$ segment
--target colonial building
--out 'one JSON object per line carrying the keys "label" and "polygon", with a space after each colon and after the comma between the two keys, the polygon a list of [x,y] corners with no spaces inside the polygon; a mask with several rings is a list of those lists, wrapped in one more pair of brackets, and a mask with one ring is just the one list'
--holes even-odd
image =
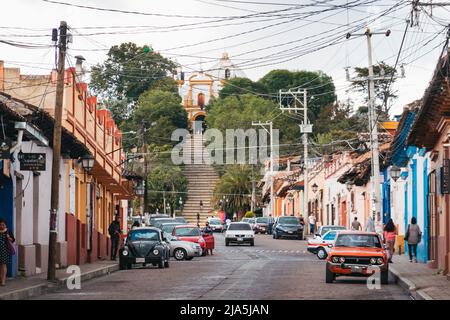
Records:
{"label": "colonial building", "polygon": [[226,80],[236,77],[245,77],[245,75],[230,59],[227,53],[223,53],[221,58],[218,63],[212,66],[209,70],[205,71],[193,72],[189,74],[182,72],[178,75],[179,93],[182,98],[182,103],[187,112],[193,133],[201,133],[204,126],[204,122],[206,114],[205,107],[213,96],[217,98]]}
{"label": "colonial building", "polygon": [[[131,190],[125,187],[128,185],[122,175],[122,165],[124,158],[122,151],[122,133],[112,119],[109,110],[98,108],[96,97],[87,95],[87,84],[81,81],[81,74],[76,72],[75,68],[68,68],[65,72],[65,81],[63,107],[63,128],[72,136],[94,157],[94,165],[91,171],[87,172],[82,168],[79,159],[82,155],[77,155],[77,160],[73,160],[63,152],[64,164],[61,175],[62,186],[59,216],[64,218],[59,224],[64,227],[64,239],[67,243],[64,255],[68,264],[79,264],[107,258],[110,245],[108,233],[108,227],[115,215],[119,215],[123,224],[124,233],[126,231],[127,201],[121,201],[131,197]],[[6,68],[0,62],[0,90],[26,102],[53,117],[54,111],[56,88],[56,75],[54,71],[48,75],[22,75],[19,68]],[[42,216],[42,225],[48,224],[48,219]],[[46,180],[47,186],[51,183]]]}

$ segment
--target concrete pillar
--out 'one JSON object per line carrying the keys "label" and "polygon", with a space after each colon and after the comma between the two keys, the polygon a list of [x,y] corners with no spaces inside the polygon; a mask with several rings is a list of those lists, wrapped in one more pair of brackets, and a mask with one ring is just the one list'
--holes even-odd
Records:
{"label": "concrete pillar", "polygon": [[19,272],[24,272],[22,273],[26,276],[31,276],[35,274],[36,274],[36,249],[35,245],[19,245]]}
{"label": "concrete pillar", "polygon": [[38,273],[46,273],[48,268],[48,249],[49,251],[48,245],[40,244],[35,244],[36,248],[36,266],[38,270]]}

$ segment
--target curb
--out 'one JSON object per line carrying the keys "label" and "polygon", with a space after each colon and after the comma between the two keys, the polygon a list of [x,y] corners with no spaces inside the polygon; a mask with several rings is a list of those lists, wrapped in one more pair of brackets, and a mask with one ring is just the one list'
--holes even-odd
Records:
{"label": "curb", "polygon": [[[65,287],[66,282],[70,275],[59,279],[55,282],[49,282],[46,280],[41,284],[5,293],[0,295],[0,300],[23,300],[42,295],[47,293]],[[81,282],[86,281],[107,275],[120,269],[118,263],[113,265],[106,266],[104,267],[100,267],[94,270],[81,274]]]}
{"label": "curb", "polygon": [[408,279],[402,276],[401,275],[395,268],[390,267],[389,270],[390,275],[394,278],[395,283],[397,284],[407,293],[415,300],[433,300],[433,298],[427,294],[422,290],[418,289],[414,283]]}

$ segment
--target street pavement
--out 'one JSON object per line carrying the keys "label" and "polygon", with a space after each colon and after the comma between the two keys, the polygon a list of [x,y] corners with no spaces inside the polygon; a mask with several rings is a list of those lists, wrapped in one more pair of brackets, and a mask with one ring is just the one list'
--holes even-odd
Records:
{"label": "street pavement", "polygon": [[411,298],[390,279],[390,284],[381,286],[381,289],[368,289],[365,278],[342,277],[332,284],[325,284],[325,262],[317,259],[316,256],[306,251],[306,241],[292,240],[276,240],[267,235],[257,235],[254,247],[233,245],[225,247],[223,234],[215,234],[216,248],[213,256],[195,258],[191,261],[180,261],[170,260],[170,269],[158,269],[152,266],[136,267],[132,270],[119,271],[103,277],[81,283],[81,290],[61,289],[55,292],[34,298],[37,299],[65,300],[70,299],[82,300],[87,299],[179,299],[194,300],[225,299],[229,300],[240,299],[274,299],[278,300],[293,299],[325,299],[402,300]]}

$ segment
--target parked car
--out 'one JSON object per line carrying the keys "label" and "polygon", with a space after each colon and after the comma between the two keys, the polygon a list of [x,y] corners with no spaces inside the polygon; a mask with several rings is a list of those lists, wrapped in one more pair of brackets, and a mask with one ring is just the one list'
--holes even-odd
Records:
{"label": "parked car", "polygon": [[268,234],[269,219],[268,217],[259,217],[255,219],[255,226],[254,228],[255,234],[260,233]]}
{"label": "parked car", "polygon": [[327,232],[322,236],[317,235],[317,236],[308,240],[307,249],[310,252],[316,254],[318,258],[322,260],[327,258],[325,257],[327,257],[330,250],[329,246],[334,244],[335,240],[336,237],[339,231],[337,230],[331,230]]}
{"label": "parked car", "polygon": [[201,231],[197,226],[191,225],[178,225],[173,229],[172,234],[174,236],[178,238],[179,240],[191,242],[198,243],[202,249],[202,255],[206,255],[206,250],[211,248],[211,243],[207,248],[207,243],[202,235]]}
{"label": "parked car", "polygon": [[172,218],[157,218],[153,220],[152,225],[153,227],[160,228],[162,224],[167,223],[173,223],[176,221]]}
{"label": "parked car", "polygon": [[343,226],[333,225],[327,225],[323,226],[320,226],[317,231],[315,235],[316,236],[322,236],[326,233],[331,230],[345,230],[347,229]]}
{"label": "parked car", "polygon": [[287,238],[295,238],[301,240],[304,238],[303,233],[303,226],[300,222],[298,218],[293,216],[281,216],[276,219],[273,228],[272,233],[274,239],[279,239],[284,237]]}
{"label": "parked car", "polygon": [[179,225],[183,225],[185,223],[173,222],[168,222],[166,223],[162,223],[159,228],[165,233],[172,234],[172,232],[175,226]]}
{"label": "parked car", "polygon": [[245,222],[250,224],[252,229],[253,231],[256,223],[256,219],[254,218],[244,218],[240,221],[243,222]]}
{"label": "parked car", "polygon": [[163,218],[171,218],[166,214],[151,214],[149,217],[149,225],[152,226],[153,226],[153,224],[156,219]]}
{"label": "parked car", "polygon": [[388,284],[388,271],[389,267],[387,257],[387,253],[383,245],[379,234],[370,232],[346,231],[340,231],[337,236],[335,242],[328,255],[326,266],[326,273],[325,277],[326,283],[331,283],[335,280],[337,276],[358,276],[367,277],[372,275],[378,269],[381,277],[381,284]]}
{"label": "parked car", "polygon": [[250,224],[246,222],[231,222],[227,229],[225,233],[225,244],[227,247],[231,243],[235,243],[239,244],[248,243],[252,246],[254,246],[254,232]]}
{"label": "parked car", "polygon": [[178,238],[168,233],[164,233],[165,237],[170,248],[170,256],[175,258],[175,259],[180,261],[183,260],[191,260],[195,257],[198,257],[202,255],[202,250],[199,244],[191,242],[179,240]]}
{"label": "parked car", "polygon": [[183,217],[175,217],[174,219],[175,221],[181,223],[186,224],[189,222]]}
{"label": "parked car", "polygon": [[224,230],[224,226],[223,221],[219,218],[208,218],[208,220],[207,220],[210,226],[213,231],[221,232]]}
{"label": "parked car", "polygon": [[169,268],[170,250],[160,229],[149,227],[141,227],[131,230],[128,234],[128,236],[124,245],[119,251],[119,268],[122,270],[132,268],[133,264],[140,264],[145,265],[150,263],[161,268]]}

